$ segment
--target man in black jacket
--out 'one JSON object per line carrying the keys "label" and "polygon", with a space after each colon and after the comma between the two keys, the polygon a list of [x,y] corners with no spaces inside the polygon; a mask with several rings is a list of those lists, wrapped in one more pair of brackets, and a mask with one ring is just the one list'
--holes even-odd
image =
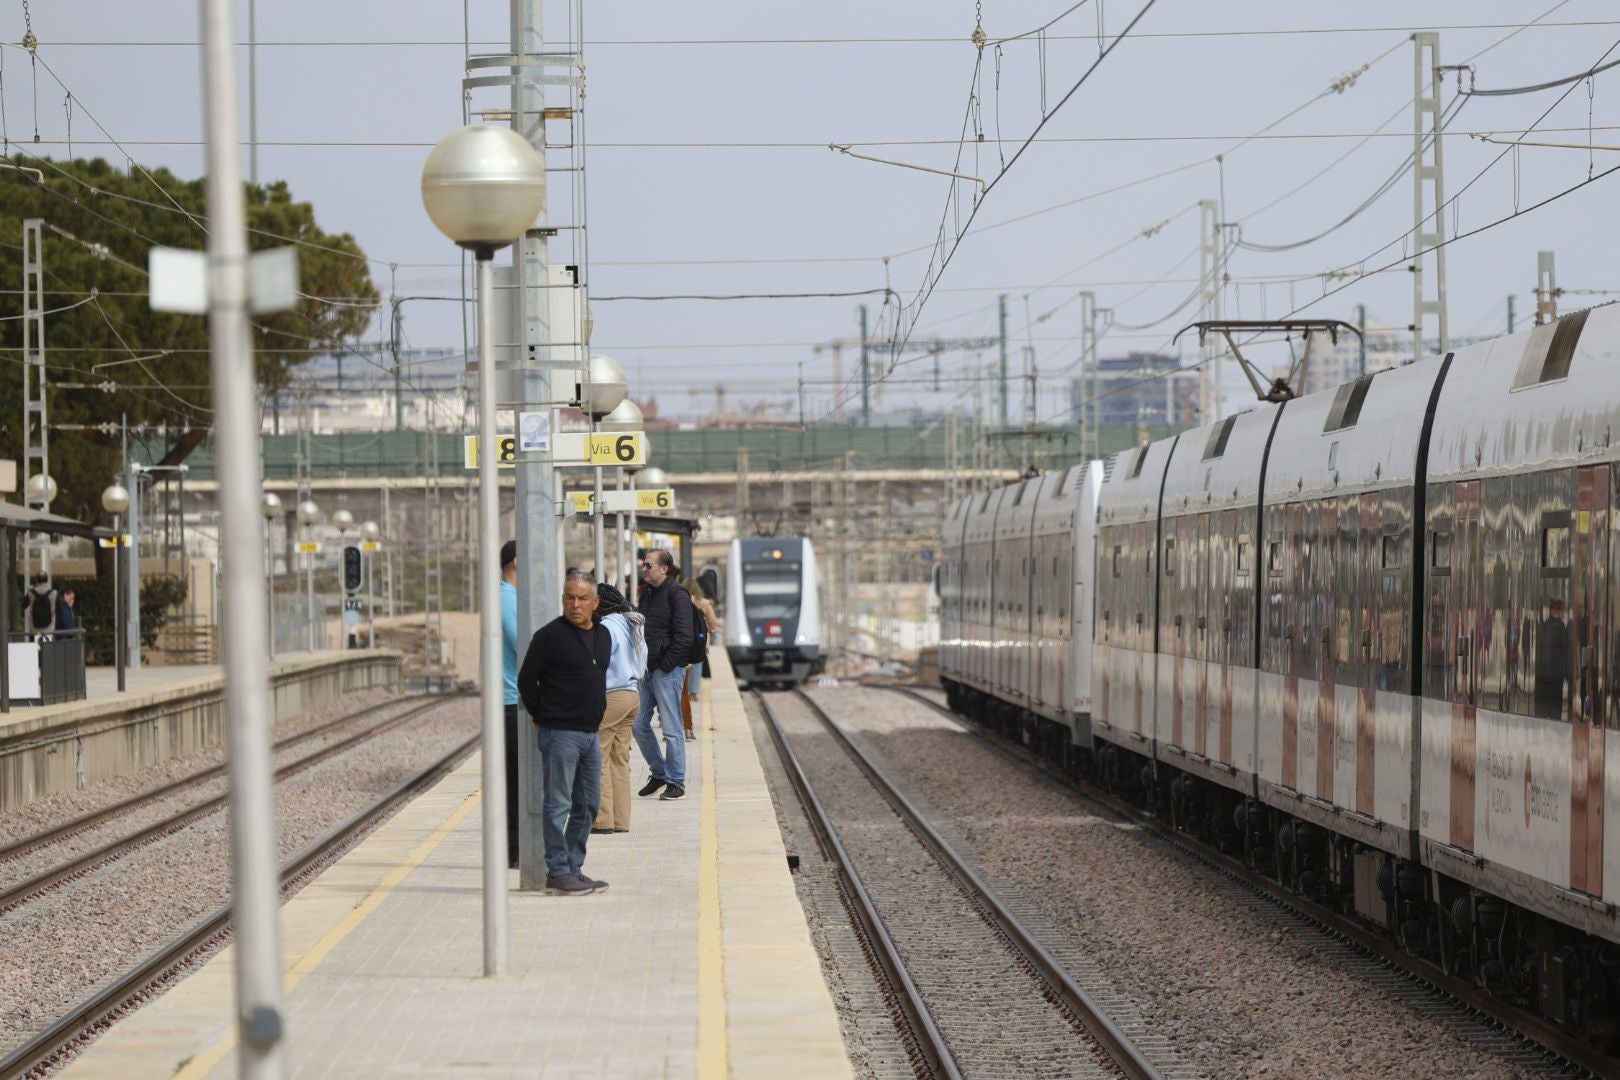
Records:
{"label": "man in black jacket", "polygon": [[[648,673],[641,685],[641,707],[632,731],[652,776],[638,793],[646,797],[664,788],[661,801],[679,800],[685,796],[685,745],[680,699],[693,639],[692,603],[689,594],[673,580],[673,558],[667,550],[651,549],[640,566],[645,584],[638,607],[645,620],[644,631],[648,654]],[[651,716],[656,707],[664,742],[661,753],[658,736],[652,729]]]}
{"label": "man in black jacket", "polygon": [[606,707],[606,674],[613,647],[609,630],[593,619],[597,604],[596,586],[590,575],[575,570],[568,575],[563,594],[563,615],[542,627],[533,635],[518,675],[518,690],[536,727],[542,760],[543,830],[547,868],[546,891],[553,894],[579,895],[607,888],[607,883],[582,875],[588,837],[600,804],[601,759],[598,732]]}

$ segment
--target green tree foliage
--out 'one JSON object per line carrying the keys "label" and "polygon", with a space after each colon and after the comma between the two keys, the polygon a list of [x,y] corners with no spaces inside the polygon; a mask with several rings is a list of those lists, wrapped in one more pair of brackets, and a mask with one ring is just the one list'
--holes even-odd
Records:
{"label": "green tree foliage", "polygon": [[[45,356],[51,383],[88,384],[97,389],[54,388],[49,393],[51,471],[61,491],[52,511],[85,520],[102,518],[98,497],[121,463],[120,439],[100,432],[61,430],[58,425],[117,423],[125,415],[131,424],[169,425],[161,445],[165,461],[176,464],[209,437],[212,413],[209,347],[206,318],[153,312],[148,305],[146,267],[151,245],[200,250],[206,246],[205,181],[181,180],[162,168],[122,172],[102,159],[55,162],[21,159],[43,168],[43,184],[22,171],[0,170],[0,372],[0,456],[21,459],[23,450],[22,221],[35,216],[44,220]],[[364,332],[379,298],[354,237],[322,231],[310,204],[295,201],[285,183],[246,187],[250,246],[255,250],[294,244],[299,256],[301,301],[295,310],[253,317],[257,383],[264,392],[286,387],[296,367]]]}

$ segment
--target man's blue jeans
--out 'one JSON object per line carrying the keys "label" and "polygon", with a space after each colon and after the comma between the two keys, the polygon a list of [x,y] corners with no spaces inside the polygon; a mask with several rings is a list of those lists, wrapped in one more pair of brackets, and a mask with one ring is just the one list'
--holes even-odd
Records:
{"label": "man's blue jeans", "polygon": [[588,836],[599,808],[601,771],[600,743],[596,732],[558,730],[541,727],[537,735],[542,759],[543,798],[543,835],[548,877],[562,877],[580,874],[585,859]]}
{"label": "man's blue jeans", "polygon": [[[686,676],[686,669],[682,667],[668,672],[654,670],[642,681],[640,710],[633,727],[635,740],[654,778],[684,788],[686,776],[684,728],[680,704],[681,692]],[[652,729],[651,718],[655,706],[659,714],[660,726],[664,740],[664,750],[660,751],[659,739]]]}

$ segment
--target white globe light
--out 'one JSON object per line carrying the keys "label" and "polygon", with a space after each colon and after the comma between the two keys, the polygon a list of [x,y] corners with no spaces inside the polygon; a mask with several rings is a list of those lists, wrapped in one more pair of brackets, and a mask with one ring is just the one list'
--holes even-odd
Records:
{"label": "white globe light", "polygon": [[29,478],[26,485],[26,493],[30,499],[41,499],[47,505],[54,500],[58,490],[57,484],[52,477],[44,473],[37,473]]}
{"label": "white globe light", "polygon": [[642,431],[644,421],[642,411],[633,401],[625,397],[604,416],[600,418],[599,429],[605,432]]}
{"label": "white globe light", "polygon": [[488,253],[510,244],[532,225],[545,201],[545,167],[534,148],[512,128],[473,124],[450,133],[439,141],[424,164],[421,180],[422,201],[430,219],[445,235],[460,246]]}
{"label": "white globe light", "polygon": [[320,516],[319,506],[312,500],[307,499],[300,502],[297,507],[297,516],[300,522],[307,525],[316,522]]}
{"label": "white globe light", "polygon": [[101,502],[104,509],[109,513],[118,514],[127,510],[130,501],[128,491],[122,485],[115,483],[104,489],[101,495]]}
{"label": "white globe light", "polygon": [[607,356],[598,354],[589,357],[589,379],[588,400],[582,403],[587,411],[594,419],[601,420],[610,414],[626,400],[627,382],[625,373],[618,362]]}
{"label": "white globe light", "polygon": [[341,508],[332,515],[332,524],[339,529],[340,532],[345,532],[354,526],[354,515],[345,508]]}
{"label": "white globe light", "polygon": [[370,520],[366,520],[361,524],[360,533],[362,539],[373,542],[377,541],[381,535],[380,527],[377,522]]}
{"label": "white globe light", "polygon": [[281,500],[275,493],[266,491],[262,493],[260,503],[260,513],[267,520],[279,516],[282,506]]}
{"label": "white globe light", "polygon": [[637,479],[639,488],[650,490],[668,486],[668,478],[661,468],[654,466],[642,470]]}

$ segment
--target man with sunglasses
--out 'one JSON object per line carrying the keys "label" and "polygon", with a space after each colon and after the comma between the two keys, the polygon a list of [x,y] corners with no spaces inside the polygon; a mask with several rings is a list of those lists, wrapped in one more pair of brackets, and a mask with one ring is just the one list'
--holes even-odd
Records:
{"label": "man with sunglasses", "polygon": [[[639,793],[644,798],[662,790],[661,801],[679,800],[685,796],[685,741],[680,700],[693,640],[692,604],[689,594],[673,580],[674,559],[667,550],[650,549],[640,566],[645,584],[637,607],[643,617],[648,660],[647,677],[640,683],[641,707],[633,728],[635,740],[652,774]],[[652,728],[651,717],[656,708],[664,747]]]}

